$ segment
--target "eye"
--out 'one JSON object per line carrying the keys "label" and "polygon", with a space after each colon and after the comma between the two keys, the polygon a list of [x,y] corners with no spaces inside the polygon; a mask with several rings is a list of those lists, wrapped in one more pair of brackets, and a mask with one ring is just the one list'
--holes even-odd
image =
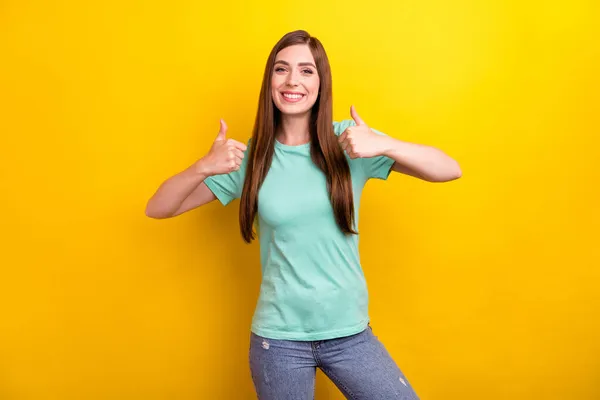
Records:
{"label": "eye", "polygon": [[281,67],[276,67],[275,70],[275,72],[284,72],[285,70],[285,68]]}
{"label": "eye", "polygon": [[311,69],[305,69],[303,70],[302,71],[302,72],[310,75],[314,73],[313,72]]}

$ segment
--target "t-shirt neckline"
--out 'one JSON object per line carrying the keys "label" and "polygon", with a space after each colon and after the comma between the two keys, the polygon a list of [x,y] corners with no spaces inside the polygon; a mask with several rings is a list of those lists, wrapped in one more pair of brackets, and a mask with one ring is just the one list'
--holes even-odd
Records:
{"label": "t-shirt neckline", "polygon": [[298,145],[287,145],[282,143],[275,138],[275,146],[283,150],[290,151],[303,151],[310,148],[310,141],[306,143]]}

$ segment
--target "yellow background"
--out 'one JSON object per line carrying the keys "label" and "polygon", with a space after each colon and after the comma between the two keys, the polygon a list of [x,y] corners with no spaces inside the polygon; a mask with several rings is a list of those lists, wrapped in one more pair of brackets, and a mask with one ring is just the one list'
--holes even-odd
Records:
{"label": "yellow background", "polygon": [[[172,220],[155,221],[144,216],[145,203],[165,178],[187,167],[206,152],[217,133],[219,117],[228,121],[230,137],[246,141],[253,124],[264,64],[271,47],[285,33],[302,27],[322,40],[333,69],[335,119],[348,118],[351,103],[368,124],[399,139],[438,146],[460,161],[464,178],[448,184],[432,184],[395,174],[386,182],[372,181],[365,192],[361,213],[361,253],[369,285],[373,327],[424,400],[600,399],[599,171],[600,93],[599,7],[597,1],[415,1],[233,2],[108,0],[103,2],[6,0],[0,3],[1,260],[0,279],[0,400],[252,399],[254,395],[248,367],[249,327],[260,283],[258,244],[244,245],[237,229],[237,201],[225,208],[216,202]],[[342,399],[336,388],[319,373],[316,399]]]}

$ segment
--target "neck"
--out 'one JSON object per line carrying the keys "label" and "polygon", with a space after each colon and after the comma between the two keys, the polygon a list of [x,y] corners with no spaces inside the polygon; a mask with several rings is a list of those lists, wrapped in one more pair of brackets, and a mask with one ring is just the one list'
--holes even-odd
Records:
{"label": "neck", "polygon": [[308,143],[310,140],[310,132],[309,128],[310,118],[310,112],[303,115],[281,115],[280,123],[276,133],[276,137],[278,141],[284,144],[293,146]]}

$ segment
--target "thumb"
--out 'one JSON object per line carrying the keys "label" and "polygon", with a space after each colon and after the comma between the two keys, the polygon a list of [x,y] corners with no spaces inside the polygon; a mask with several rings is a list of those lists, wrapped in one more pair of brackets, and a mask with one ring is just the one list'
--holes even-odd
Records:
{"label": "thumb", "polygon": [[362,119],[360,117],[356,111],[356,110],[353,104],[350,109],[350,112],[353,119],[356,123],[358,125],[366,125]]}
{"label": "thumb", "polygon": [[220,122],[220,129],[218,134],[216,138],[216,140],[225,140],[226,138],[227,126],[224,120],[221,119]]}

